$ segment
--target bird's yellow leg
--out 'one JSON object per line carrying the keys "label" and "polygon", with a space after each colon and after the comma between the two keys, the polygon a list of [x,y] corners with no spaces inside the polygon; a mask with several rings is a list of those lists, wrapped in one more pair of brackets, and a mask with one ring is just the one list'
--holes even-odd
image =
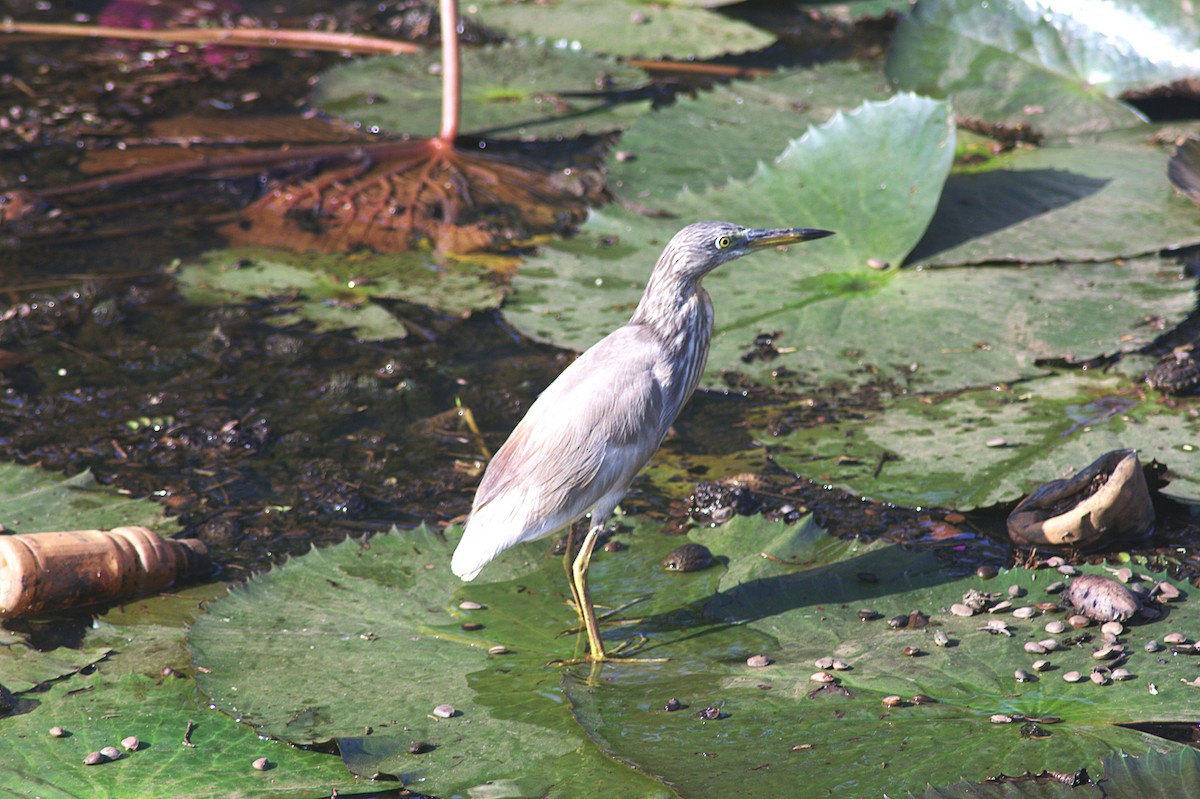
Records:
{"label": "bird's yellow leg", "polygon": [[[589,530],[579,553],[572,566],[572,591],[578,600],[588,640],[589,652],[589,660],[596,662],[618,659],[624,662],[663,662],[669,658],[629,658],[618,654],[629,647],[628,643],[622,644],[612,653],[606,653],[599,632],[599,627],[591,599],[588,578],[588,571],[590,560],[597,538],[602,526],[593,526]],[[642,637],[633,648],[641,645],[646,639]]]}
{"label": "bird's yellow leg", "polygon": [[590,660],[601,661],[607,659],[599,633],[594,609],[591,600],[587,573],[595,543],[601,528],[594,524],[589,530],[573,563],[571,572],[572,592],[576,600],[578,609],[583,621],[588,639]]}
{"label": "bird's yellow leg", "polygon": [[[572,554],[574,539],[573,525],[567,525],[566,546],[563,558],[563,565],[573,597],[573,605],[579,617],[581,625],[585,624],[585,620],[581,602],[573,572],[574,559]],[[576,628],[573,632],[582,628]]]}

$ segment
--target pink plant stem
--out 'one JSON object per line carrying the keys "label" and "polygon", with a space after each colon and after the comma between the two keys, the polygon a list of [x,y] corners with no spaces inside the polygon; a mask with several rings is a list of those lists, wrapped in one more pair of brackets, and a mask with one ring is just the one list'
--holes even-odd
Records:
{"label": "pink plant stem", "polygon": [[442,54],[443,90],[442,128],[437,138],[446,145],[452,145],[458,134],[461,103],[461,61],[459,43],[459,17],[457,0],[440,0]]}

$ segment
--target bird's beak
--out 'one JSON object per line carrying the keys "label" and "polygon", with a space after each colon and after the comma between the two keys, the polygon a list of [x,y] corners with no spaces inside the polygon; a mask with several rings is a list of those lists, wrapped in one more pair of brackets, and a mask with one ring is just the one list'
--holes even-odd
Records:
{"label": "bird's beak", "polygon": [[823,238],[834,234],[830,231],[815,229],[808,229],[793,228],[789,229],[750,229],[746,231],[744,246],[753,250]]}

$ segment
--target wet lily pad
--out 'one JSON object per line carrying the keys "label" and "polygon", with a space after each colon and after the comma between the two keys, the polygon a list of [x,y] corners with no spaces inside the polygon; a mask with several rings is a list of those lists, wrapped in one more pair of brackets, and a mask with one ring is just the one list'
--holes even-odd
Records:
{"label": "wet lily pad", "polygon": [[[645,110],[647,103],[615,104],[596,94],[602,75],[614,87],[630,86],[646,80],[643,72],[608,59],[567,47],[546,44],[518,43],[463,50],[462,58],[463,96],[461,131],[469,135],[511,138],[569,136],[620,129]],[[373,128],[397,134],[429,137],[437,134],[441,125],[441,96],[440,55],[436,50],[421,54],[359,60],[335,67],[320,78],[313,102],[324,111],[369,129]]]}
{"label": "wet lily pad", "polygon": [[333,254],[295,253],[247,247],[214,251],[195,262],[183,265],[178,272],[179,288],[187,300],[198,303],[239,302],[275,297],[281,312],[276,318],[278,324],[293,324],[302,319],[312,323],[320,330],[354,329],[360,339],[371,340],[406,337],[407,331],[402,321],[373,299],[398,299],[458,314],[498,305],[502,291],[484,277],[485,269],[467,264],[445,268],[436,265],[431,254]]}
{"label": "wet lily pad", "polygon": [[1101,260],[1140,255],[1200,243],[1200,219],[1193,204],[1170,190],[1167,173],[1170,151],[1154,141],[1156,129],[1146,129],[1134,132],[1115,132],[1062,145],[1017,150],[989,161],[984,168],[950,176],[926,236],[909,258],[912,263],[943,265],[1007,262],[1031,263]]}
{"label": "wet lily pad", "polygon": [[[722,631],[707,630],[669,649],[672,660],[658,669],[620,669],[612,680],[563,682],[578,719],[607,751],[674,786],[684,797],[729,793],[787,794],[802,771],[807,792],[864,795],[923,790],[928,784],[1047,769],[1067,773],[1095,764],[1108,752],[1176,752],[1184,747],[1119,725],[1133,721],[1200,720],[1200,690],[1181,682],[1195,670],[1189,658],[1161,659],[1140,649],[1145,640],[1187,623],[1198,611],[1187,602],[1173,608],[1170,621],[1134,626],[1125,632],[1134,680],[1098,686],[1088,680],[1070,685],[1060,676],[1067,670],[1091,671],[1093,645],[1076,641],[1047,656],[1054,668],[1023,684],[1013,674],[1039,657],[1024,652],[1024,643],[1050,637],[1042,628],[1052,615],[1022,621],[1010,615],[960,619],[946,610],[969,589],[1006,593],[1011,584],[1027,590],[1026,605],[1046,598],[1047,572],[1004,571],[995,580],[953,579],[934,555],[907,553],[893,546],[832,547],[814,524],[771,530],[759,522],[739,519],[723,528],[691,534],[731,563],[705,613],[716,621],[769,634],[775,644],[765,652],[774,662],[768,668],[749,668],[743,659],[720,658]],[[878,611],[885,618],[920,610],[931,617],[927,628],[892,630],[884,621],[862,622],[857,611],[864,606]],[[842,659],[850,665],[831,685],[810,681],[816,659],[827,656]],[[692,713],[665,713],[661,707],[670,696],[694,708],[716,706],[723,717],[702,722]],[[1012,637],[978,630],[986,620],[1001,617]],[[953,646],[935,647],[933,630],[946,632]],[[1011,723],[991,723],[994,713],[1017,719]],[[912,701],[919,694],[933,698],[933,704]],[[897,696],[900,704],[885,706],[886,696]],[[915,656],[904,656],[905,646],[919,650]]]}
{"label": "wet lily pad", "polygon": [[547,40],[618,56],[701,58],[764,48],[774,40],[771,35],[744,22],[727,17],[703,7],[723,4],[686,0],[652,5],[634,0],[574,0],[545,3],[512,3],[505,0],[484,0],[464,7],[463,14],[477,17],[483,24],[513,33],[527,33]]}
{"label": "wet lily pad", "polygon": [[889,52],[888,75],[903,88],[953,99],[957,112],[994,121],[1028,125],[1053,135],[1137,126],[1143,119],[1137,111],[1117,99],[1124,91],[1149,89],[1196,76],[1200,69],[1194,55],[1200,43],[1200,29],[1192,12],[1177,3],[1137,0],[1065,5],[1048,2],[982,3],[977,0],[921,0],[899,26]]}
{"label": "wet lily pad", "polygon": [[943,397],[904,397],[875,414],[799,430],[769,441],[778,447],[772,456],[781,466],[874,498],[904,505],[969,509],[1017,500],[1041,484],[1078,471],[1107,450],[1137,448],[1144,463],[1155,460],[1169,467],[1172,483],[1163,492],[1181,499],[1200,500],[1200,427],[1187,402],[1171,407],[1141,395],[1139,388],[1115,377],[1054,375],[1013,385],[974,389]]}
{"label": "wet lily pad", "polygon": [[[617,150],[622,154],[608,165],[608,176],[612,188],[632,203],[651,206],[660,201],[668,201],[685,188],[698,194],[732,179],[750,178],[761,163],[773,159],[807,126],[825,122],[839,110],[850,110],[866,100],[882,101],[892,93],[880,72],[856,63],[833,63],[719,86],[692,96],[680,96],[673,104],[638,117],[622,135]],[[688,157],[681,157],[680,142],[687,140]]]}
{"label": "wet lily pad", "polygon": [[[0,719],[5,755],[0,760],[0,791],[6,795],[66,799],[85,796],[97,799],[158,799],[164,795],[184,799],[225,799],[229,797],[262,797],[266,799],[305,799],[314,795],[314,785],[325,791],[336,786],[340,796],[376,794],[379,788],[349,776],[336,756],[295,749],[286,744],[259,738],[248,728],[200,704],[191,680],[134,676],[111,677],[99,672],[56,683],[44,692],[23,695],[23,712]],[[120,760],[96,766],[83,766],[85,756],[106,746],[117,746],[129,735],[137,736],[142,744],[137,752],[124,752]],[[272,767],[260,772],[250,765],[257,758],[266,756]],[[55,739],[47,733],[52,726],[61,726],[71,734]],[[190,722],[194,725],[189,737],[193,747],[181,745]]]}

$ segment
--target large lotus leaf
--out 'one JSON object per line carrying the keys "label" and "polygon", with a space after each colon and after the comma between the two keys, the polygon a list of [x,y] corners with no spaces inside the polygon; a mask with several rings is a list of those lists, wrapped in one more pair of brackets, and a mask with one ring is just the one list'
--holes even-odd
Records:
{"label": "large lotus leaf", "polygon": [[213,251],[178,269],[178,284],[184,297],[194,303],[235,302],[271,297],[283,297],[275,322],[286,325],[304,319],[322,330],[354,328],[359,338],[370,341],[407,336],[405,324],[372,299],[400,299],[457,314],[471,310],[496,307],[502,292],[480,274],[483,269],[466,265],[445,268],[435,264],[430,254],[377,256],[365,254],[341,254],[295,253],[255,248],[233,248]]}
{"label": "large lotus leaf", "polygon": [[762,49],[771,44],[775,37],[746,23],[700,7],[701,3],[675,2],[649,4],[636,0],[562,0],[545,3],[514,3],[507,0],[483,0],[463,6],[463,14],[475,17],[485,25],[516,33],[526,33],[546,40],[618,56],[693,58],[710,58],[728,53]]}
{"label": "large lotus leaf", "polygon": [[[935,554],[907,552],[893,545],[834,547],[814,524],[791,527],[739,518],[725,527],[691,534],[730,564],[705,612],[725,628],[697,628],[695,636],[663,649],[672,660],[655,668],[614,668],[603,680],[563,682],[581,724],[608,752],[671,785],[684,796],[740,795],[789,796],[802,779],[805,795],[877,796],[924,790],[926,786],[1005,773],[1098,769],[1101,758],[1111,752],[1177,751],[1183,746],[1119,725],[1153,721],[1194,723],[1200,720],[1200,690],[1182,682],[1196,676],[1192,658],[1143,652],[1146,640],[1200,624],[1200,610],[1190,598],[1171,607],[1167,619],[1130,625],[1123,636],[1133,680],[1098,686],[1087,680],[1071,685],[1061,678],[1068,670],[1092,671],[1094,641],[1050,635],[1042,627],[1059,612],[1022,620],[1005,613],[971,618],[954,617],[947,609],[971,589],[1007,596],[1012,585],[1026,592],[1016,606],[1047,600],[1044,587],[1061,576],[1051,571],[1010,570],[991,580],[952,577]],[[725,634],[746,628],[771,636],[770,667],[752,669],[742,660],[722,656]],[[886,618],[920,610],[931,618],[929,627],[892,629],[884,621],[861,622],[860,608],[871,608]],[[840,685],[825,687],[809,680],[816,659],[827,656],[845,660],[851,669],[837,673]],[[1028,655],[1023,644],[1056,636],[1062,648],[1048,655]],[[1051,661],[1050,668],[1024,683],[1013,675],[1041,657]],[[1007,622],[1011,637],[979,630],[988,620]],[[706,706],[720,709],[722,718],[699,721],[695,711]],[[665,712],[664,703],[673,696],[689,707],[686,712]],[[947,632],[951,647],[935,647],[932,632]],[[1032,720],[992,724],[993,713]],[[880,701],[893,694],[905,703],[888,709]],[[910,701],[916,694],[932,697],[934,705]],[[916,647],[916,656],[904,656],[904,647]]]}
{"label": "large lotus leaf", "polygon": [[1182,499],[1200,499],[1200,425],[1187,402],[1172,406],[1142,396],[1138,387],[1115,377],[1091,377],[1069,374],[1025,381],[1016,385],[975,389],[944,397],[903,397],[877,412],[868,412],[856,418],[800,429],[774,440],[773,458],[784,467],[877,499],[904,505],[973,508],[1018,500],[1042,483],[1082,470],[1103,453],[1117,449],[1136,448],[1146,463],[1153,459],[1169,467],[1172,482],[1164,492]]}
{"label": "large lotus leaf", "polygon": [[[525,137],[569,137],[623,127],[646,108],[646,104],[613,104],[597,94],[597,81],[605,75],[614,87],[630,86],[646,80],[642,70],[623,66],[614,61],[566,47],[519,43],[467,49],[462,52],[463,93],[460,130],[471,135],[512,138]],[[442,86],[440,72],[434,69],[441,57],[435,50],[416,55],[390,56],[348,62],[323,74],[316,88],[313,102],[324,111],[368,128],[374,127],[391,133],[430,137],[440,131]]]}
{"label": "large lotus leaf", "polygon": [[856,62],[833,63],[725,85],[691,96],[680,96],[675,103],[639,117],[621,136],[622,159],[614,159],[607,168],[611,187],[634,204],[650,205],[673,198],[681,189],[703,192],[728,180],[749,178],[761,162],[773,159],[807,126],[827,121],[837,110],[852,108],[866,100],[883,100],[891,93],[882,74]]}
{"label": "large lotus leaf", "polygon": [[[336,788],[341,796],[377,794],[378,788],[349,776],[338,757],[300,749],[258,737],[252,730],[200,704],[191,680],[134,676],[114,677],[98,672],[55,683],[45,691],[23,695],[18,714],[0,718],[0,795],[46,799],[162,799],[308,799]],[[141,749],[124,754],[118,761],[96,766],[83,766],[85,756],[106,746],[117,746],[130,735],[139,737]],[[250,765],[258,757],[267,757],[272,767],[260,772]],[[62,726],[70,735],[56,739],[47,733],[52,726]],[[193,747],[181,745],[190,722],[194,725],[189,737]]]}
{"label": "large lotus leaf", "polygon": [[[838,235],[790,248],[790,252],[758,254],[718,270],[705,279],[718,311],[707,385],[715,384],[713,373],[743,369],[760,382],[769,383],[780,365],[795,369],[804,358],[789,357],[769,363],[743,364],[741,356],[759,332],[779,331],[783,346],[796,346],[830,337],[830,326],[819,327],[818,338],[807,338],[813,308],[844,308],[844,298],[861,300],[887,289],[895,276],[870,269],[870,258],[899,264],[924,231],[955,150],[953,128],[946,105],[910,95],[899,95],[884,103],[866,103],[852,114],[840,114],[791,143],[781,156],[745,182],[735,181],[702,194],[682,193],[669,207],[677,219],[649,218],[615,208],[593,214],[577,240],[547,245],[541,258],[522,270],[514,282],[514,292],[505,314],[529,336],[582,350],[627,320],[661,249],[684,220],[725,219],[754,227],[803,226],[834,230]],[[881,317],[863,318],[868,327]]]}
{"label": "large lotus leaf", "polygon": [[[666,794],[641,776],[604,758],[574,724],[557,687],[559,671],[546,661],[577,656],[577,636],[558,636],[577,621],[566,601],[567,585],[560,558],[544,558],[546,543],[519,546],[488,567],[480,580],[464,585],[447,568],[458,531],[451,527],[443,537],[424,528],[316,550],[255,578],[211,606],[189,635],[201,687],[217,706],[266,733],[300,743],[336,738],[347,764],[359,774],[389,773],[436,795],[471,794],[491,784],[488,795],[577,797]],[[656,596],[635,606],[638,614],[667,612],[690,600],[698,603],[712,591],[717,572],[691,578],[647,566],[677,543],[640,529],[628,553],[598,553],[593,569],[596,601],[620,606],[650,592]],[[687,626],[645,631],[655,645],[687,635]],[[436,718],[431,711],[444,702],[459,710],[454,718]],[[417,755],[407,752],[413,741],[427,742],[433,750]],[[485,608],[466,612],[457,605],[468,598]],[[619,629],[608,634],[618,641],[636,634]],[[489,656],[487,648],[503,644],[509,653]],[[463,631],[461,623],[482,622],[482,630]]]}
{"label": "large lotus leaf", "polygon": [[1097,3],[1054,0],[1021,0],[989,3],[976,0],[920,0],[898,29],[889,52],[888,75],[901,87],[934,95],[952,97],[957,111],[989,120],[1028,125],[1051,134],[1082,132],[1137,125],[1141,118],[1136,111],[1115,99],[1125,91],[1158,87],[1200,74],[1196,53],[1200,45],[1200,26],[1191,10],[1173,0],[1103,0]]}
{"label": "large lotus leaf", "polygon": [[1140,799],[1175,799],[1179,797],[1200,795],[1200,754],[1195,749],[1185,748],[1173,753],[1150,752],[1143,757],[1131,757],[1119,752],[1104,758],[1102,775],[1091,768],[1088,772],[1093,784],[1073,786],[1059,780],[1031,781],[1012,775],[1015,779],[972,783],[964,781],[945,787],[933,788],[918,795],[917,799],[1105,799],[1109,797],[1136,797]]}
{"label": "large lotus leaf", "polygon": [[1062,145],[1017,150],[989,161],[983,170],[952,175],[947,181],[939,206],[926,235],[910,257],[911,262],[938,265],[1001,262],[1041,263],[1054,261],[1101,260],[1151,253],[1200,242],[1200,218],[1193,204],[1173,191],[1167,178],[1168,150],[1154,142],[1153,130],[1137,132],[1115,132]]}

